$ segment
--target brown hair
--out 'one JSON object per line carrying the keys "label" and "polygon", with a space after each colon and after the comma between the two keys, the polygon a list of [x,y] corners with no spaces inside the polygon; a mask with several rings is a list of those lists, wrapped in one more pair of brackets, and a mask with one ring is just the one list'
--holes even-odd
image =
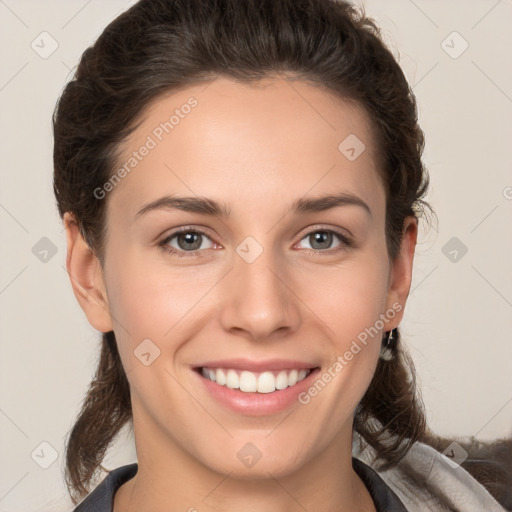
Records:
{"label": "brown hair", "polygon": [[[386,233],[389,258],[396,258],[400,245],[404,220],[409,215],[420,216],[428,180],[421,158],[425,138],[418,124],[415,98],[396,60],[386,47],[374,22],[347,2],[332,0],[141,0],[109,24],[95,43],[83,53],[75,76],[65,87],[54,113],[54,188],[60,214],[72,213],[84,238],[101,261],[103,252],[106,200],[97,199],[93,192],[111,177],[116,167],[116,148],[135,128],[145,108],[162,94],[222,76],[246,83],[283,74],[313,83],[343,98],[355,101],[369,116],[377,139],[380,168],[387,195]],[[84,496],[110,445],[123,425],[131,419],[130,390],[117,349],[114,333],[105,333],[98,368],[68,439],[66,457],[66,482],[74,500]],[[426,438],[427,432],[423,405],[417,391],[414,366],[398,334],[393,360],[379,360],[375,375],[355,415],[354,428],[377,452],[385,467],[395,466],[414,442]],[[381,428],[375,428],[372,417],[380,422]]]}

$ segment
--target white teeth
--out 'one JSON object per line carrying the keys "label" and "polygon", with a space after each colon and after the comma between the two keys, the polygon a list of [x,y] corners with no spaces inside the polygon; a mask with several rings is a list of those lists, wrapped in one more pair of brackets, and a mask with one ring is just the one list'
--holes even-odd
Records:
{"label": "white teeth", "polygon": [[268,371],[260,374],[257,381],[257,393],[269,393],[275,391],[275,378],[272,372]]}
{"label": "white teeth", "polygon": [[256,373],[248,371],[237,371],[233,369],[227,369],[219,368],[214,370],[209,368],[203,367],[201,372],[204,377],[220,385],[233,389],[239,389],[243,392],[271,393],[277,390],[281,390],[294,385],[306,378],[311,372],[311,370],[302,369],[282,370],[278,372],[266,371],[260,373]]}
{"label": "white teeth", "polygon": [[287,372],[283,370],[284,371],[280,371],[275,380],[275,388],[280,390],[285,388],[288,387],[288,377]]}
{"label": "white teeth", "polygon": [[225,372],[221,369],[218,369],[216,372],[216,382],[221,385],[226,385],[226,381],[227,381]]}
{"label": "white teeth", "polygon": [[255,374],[251,372],[247,371],[242,371],[239,378],[240,390],[246,392],[257,392],[257,378]]}
{"label": "white teeth", "polygon": [[232,389],[237,389],[240,387],[238,374],[237,374],[235,370],[228,370],[226,377],[226,386]]}

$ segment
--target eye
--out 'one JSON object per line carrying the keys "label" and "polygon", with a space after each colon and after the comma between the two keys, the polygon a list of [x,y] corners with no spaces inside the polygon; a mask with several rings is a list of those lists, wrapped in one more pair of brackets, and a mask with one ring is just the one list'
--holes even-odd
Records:
{"label": "eye", "polygon": [[306,241],[310,246],[304,249],[312,250],[316,252],[321,252],[323,251],[328,253],[337,252],[351,246],[350,241],[346,236],[331,230],[322,229],[320,230],[316,230],[311,232],[302,239],[301,242]]}
{"label": "eye", "polygon": [[193,256],[196,251],[213,248],[214,244],[208,236],[203,232],[197,229],[183,228],[167,236],[159,245],[160,245],[169,252],[177,255],[178,256]]}
{"label": "eye", "polygon": [[[173,232],[164,239],[159,244],[165,251],[179,257],[196,256],[203,250],[216,248],[217,246],[206,233],[195,228],[186,227]],[[319,229],[312,231],[301,240],[298,245],[305,241],[310,247],[298,247],[317,253],[331,254],[342,251],[352,246],[351,241],[344,235],[335,231],[326,229]]]}

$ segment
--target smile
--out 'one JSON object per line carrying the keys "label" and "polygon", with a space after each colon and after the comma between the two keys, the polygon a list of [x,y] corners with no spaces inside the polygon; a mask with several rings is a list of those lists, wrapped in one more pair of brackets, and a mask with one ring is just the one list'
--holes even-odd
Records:
{"label": "smile", "polygon": [[202,376],[207,379],[221,386],[247,393],[260,393],[264,394],[271,393],[291,387],[302,381],[310,374],[312,370],[308,368],[257,372],[224,368],[214,368],[203,367],[199,369]]}
{"label": "smile", "polygon": [[236,413],[248,416],[263,416],[276,414],[299,405],[298,396],[311,386],[320,371],[317,361],[303,361],[277,358],[261,360],[244,358],[232,358],[203,361],[192,366],[192,374],[199,380],[201,392],[205,398],[212,399],[215,403]]}

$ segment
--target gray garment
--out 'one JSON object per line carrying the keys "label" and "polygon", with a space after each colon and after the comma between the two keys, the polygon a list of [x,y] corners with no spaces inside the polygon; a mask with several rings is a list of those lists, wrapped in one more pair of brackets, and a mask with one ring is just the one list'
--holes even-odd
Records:
{"label": "gray garment", "polygon": [[407,455],[401,460],[395,468],[385,471],[379,471],[378,466],[375,462],[375,451],[363,441],[359,449],[360,435],[354,433],[353,455],[372,467],[397,495],[404,504],[408,512],[507,512],[481,484],[463,468],[447,457],[430,446],[420,442],[414,443]]}

